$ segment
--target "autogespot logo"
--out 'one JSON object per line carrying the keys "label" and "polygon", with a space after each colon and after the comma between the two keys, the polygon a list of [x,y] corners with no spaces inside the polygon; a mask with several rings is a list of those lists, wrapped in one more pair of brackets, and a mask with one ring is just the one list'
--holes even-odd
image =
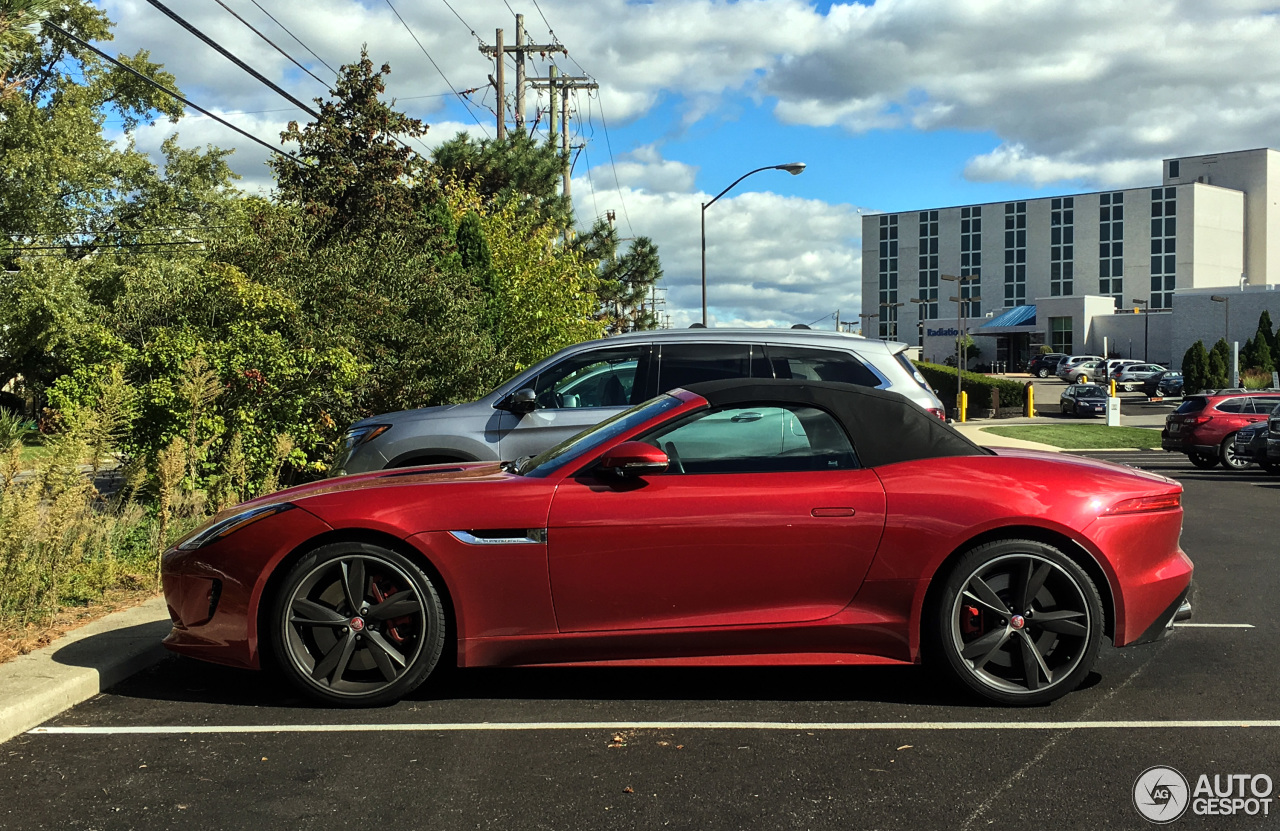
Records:
{"label": "autogespot logo", "polygon": [[1154,766],[1143,771],[1135,781],[1133,789],[1133,802],[1140,814],[1147,820],[1157,824],[1169,823],[1181,817],[1188,807],[1188,782],[1177,770],[1164,766]]}

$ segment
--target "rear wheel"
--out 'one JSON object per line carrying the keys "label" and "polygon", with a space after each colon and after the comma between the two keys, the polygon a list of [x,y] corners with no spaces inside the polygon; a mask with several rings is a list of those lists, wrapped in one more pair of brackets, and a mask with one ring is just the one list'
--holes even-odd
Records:
{"label": "rear wheel", "polygon": [[1136,384],[1128,382],[1123,384],[1123,388],[1125,392],[1132,392],[1136,389]]}
{"label": "rear wheel", "polygon": [[1046,367],[1041,367],[1037,370],[1036,375],[1037,377],[1043,379],[1048,376],[1048,371]]}
{"label": "rear wheel", "polygon": [[277,662],[291,683],[306,695],[325,704],[341,706],[370,706],[398,700],[423,683],[438,663],[444,644],[444,614],[440,598],[430,578],[413,561],[394,551],[365,543],[352,542],[325,545],[303,558],[289,572],[275,600],[271,621],[271,636]]}
{"label": "rear wheel", "polygon": [[1219,460],[1216,456],[1193,451],[1188,454],[1188,458],[1195,467],[1202,469],[1209,469],[1219,465]]}
{"label": "rear wheel", "polygon": [[1089,378],[1086,374],[1081,374],[1077,379],[1077,383],[1081,384],[1085,384],[1089,383]]}
{"label": "rear wheel", "polygon": [[1243,470],[1249,466],[1251,462],[1237,454],[1234,447],[1235,432],[1225,437],[1219,447],[1219,455],[1221,463],[1225,468],[1236,471]]}
{"label": "rear wheel", "polygon": [[1075,689],[1089,673],[1097,656],[1103,628],[1104,612],[1097,588],[1081,567],[1058,549],[1036,541],[1014,539],[984,544],[964,554],[947,578],[936,607],[932,633],[944,661],[957,681],[983,698],[1005,705],[1035,705],[1052,701]]}

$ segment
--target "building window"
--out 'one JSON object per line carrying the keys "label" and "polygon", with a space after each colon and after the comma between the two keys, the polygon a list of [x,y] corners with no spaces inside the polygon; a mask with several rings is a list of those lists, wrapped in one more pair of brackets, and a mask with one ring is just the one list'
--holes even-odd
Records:
{"label": "building window", "polygon": [[1005,253],[1004,306],[1009,307],[1026,305],[1026,201],[1005,204]]}
{"label": "building window", "polygon": [[1064,197],[1051,199],[1051,225],[1050,292],[1051,296],[1071,296],[1074,292],[1074,197]]}
{"label": "building window", "polygon": [[1180,178],[1180,160],[1173,160],[1169,162],[1169,179],[1175,179]]}
{"label": "building window", "polygon": [[1073,353],[1073,333],[1071,317],[1052,317],[1049,319],[1051,346],[1053,351],[1069,355]]}
{"label": "building window", "polygon": [[939,295],[940,277],[939,254],[939,211],[934,210],[919,212],[919,280],[918,299],[924,302],[919,303],[919,345],[923,348],[925,321],[937,319],[939,312]]}
{"label": "building window", "polygon": [[1104,296],[1109,296],[1115,299],[1118,308],[1124,306],[1123,268],[1124,209],[1122,192],[1100,194],[1099,223],[1099,293]]}
{"label": "building window", "polygon": [[[980,276],[981,272],[982,226],[982,207],[961,207],[961,277]],[[962,283],[959,297],[966,299],[971,298],[980,298],[980,279]],[[968,317],[981,317],[981,304],[980,299],[968,304]]]}
{"label": "building window", "polygon": [[1170,309],[1176,282],[1176,187],[1164,187],[1151,189],[1151,263],[1150,276],[1151,288],[1149,302],[1149,309]]}
{"label": "building window", "polygon": [[892,305],[898,303],[898,215],[882,215],[879,220],[879,267],[878,271],[879,307],[878,330],[880,339],[897,339],[897,307]]}

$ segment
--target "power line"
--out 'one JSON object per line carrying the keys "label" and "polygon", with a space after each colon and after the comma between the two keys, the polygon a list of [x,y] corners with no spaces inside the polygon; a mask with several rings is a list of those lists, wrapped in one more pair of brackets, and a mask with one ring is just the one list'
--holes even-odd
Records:
{"label": "power line", "polygon": [[144,82],[169,95],[182,103],[203,114],[243,136],[277,154],[283,156],[300,165],[311,166],[287,152],[234,125],[210,111],[198,106],[188,99],[120,61],[47,19],[42,24],[52,28],[84,47],[89,49],[104,59],[136,76]]}
{"label": "power line", "polygon": [[542,11],[537,1],[538,0],[533,0],[535,7],[548,29],[548,31],[555,43],[560,43],[560,42],[545,15]]}
{"label": "power line", "polygon": [[458,97],[462,102],[468,113],[482,130],[487,138],[490,137],[487,130],[472,110],[467,98],[460,93],[456,93],[456,88],[449,80],[395,7],[390,0],[385,0],[386,3],[400,21],[402,25],[411,36],[420,49],[444,80],[449,89],[454,90]]}
{"label": "power line", "polygon": [[191,24],[157,0],[147,0],[151,5],[176,22],[189,32],[213,48],[266,86],[272,89],[298,107],[314,117],[318,118],[319,114],[308,105],[304,103],[267,78]]}
{"label": "power line", "polygon": [[308,68],[295,59],[224,3],[220,0],[215,0],[221,7],[247,27],[255,34],[291,62],[318,82],[328,88],[328,84],[317,76]]}
{"label": "power line", "polygon": [[464,20],[447,0],[441,0],[444,4],[464,26],[469,30],[471,35],[475,37],[480,44],[484,46],[484,41],[468,23]]}
{"label": "power line", "polygon": [[106,234],[124,234],[193,231],[224,230],[233,227],[228,225],[218,226],[203,226],[164,227],[160,228],[117,228],[98,230],[77,230],[62,232],[0,232],[0,236],[19,237],[47,237],[80,236],[98,236]]}
{"label": "power line", "polygon": [[617,172],[616,166],[603,105],[602,96],[597,102],[601,113],[602,127],[604,131],[607,146],[609,154],[610,162],[612,168],[619,199],[629,231],[633,237],[635,233],[631,225]]}
{"label": "power line", "polygon": [[62,251],[70,249],[95,248],[109,247],[122,248],[159,247],[207,244],[202,240],[153,242],[143,243],[113,243],[109,246],[105,246],[101,243],[71,243],[60,245],[47,245],[31,246],[15,245],[19,253],[30,250],[57,250]]}
{"label": "power line", "polygon": [[298,38],[286,27],[256,0],[250,0],[253,4],[300,45],[336,76],[338,75],[337,69],[336,71],[316,53]]}

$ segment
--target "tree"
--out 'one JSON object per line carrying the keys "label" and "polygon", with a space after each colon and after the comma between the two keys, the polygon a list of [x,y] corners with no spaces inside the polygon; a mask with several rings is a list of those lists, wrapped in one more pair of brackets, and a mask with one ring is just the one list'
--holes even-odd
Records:
{"label": "tree", "polygon": [[1273,360],[1280,360],[1280,334],[1272,323],[1271,317],[1268,310],[1264,309],[1260,314],[1258,326],[1258,334],[1264,334]]}
{"label": "tree", "polygon": [[518,130],[503,139],[473,139],[462,133],[438,146],[432,154],[434,172],[441,182],[456,180],[475,191],[484,206],[498,211],[512,201],[521,213],[533,214],[538,224],[549,224],[560,230],[573,226],[572,202],[559,192],[565,157],[552,145],[540,142]]}
{"label": "tree", "polygon": [[1257,368],[1269,373],[1276,369],[1275,334],[1272,330],[1269,311],[1264,309],[1260,315],[1258,327],[1255,336],[1245,345],[1248,352],[1248,358],[1244,358],[1244,351],[1242,351],[1242,359],[1249,368]]}
{"label": "tree", "polygon": [[1220,338],[1209,353],[1208,368],[1208,375],[1206,379],[1206,387],[1213,389],[1222,389],[1230,386],[1230,374],[1231,350],[1225,339]]}
{"label": "tree", "polygon": [[0,0],[0,101],[17,95],[26,78],[20,76],[12,77],[11,72],[26,38],[33,35],[39,23],[53,7],[52,0]]}
{"label": "tree", "polygon": [[1209,372],[1209,356],[1202,340],[1197,340],[1186,352],[1183,357],[1181,367],[1184,378],[1184,394],[1194,394],[1206,389]]}
{"label": "tree", "polygon": [[424,206],[437,198],[437,190],[426,185],[426,160],[398,138],[418,139],[427,133],[427,125],[397,111],[381,100],[390,67],[385,64],[376,72],[365,48],[359,61],[342,67],[330,100],[317,99],[319,118],[301,128],[293,121],[281,135],[284,141],[298,143],[300,163],[278,156],[272,159],[280,202],[296,205],[321,222],[324,234],[377,228],[385,230],[414,222]]}
{"label": "tree", "polygon": [[574,240],[574,246],[591,258],[599,261],[597,296],[599,306],[596,317],[605,325],[608,334],[656,328],[658,324],[657,315],[650,302],[652,288],[663,275],[657,247],[648,237],[637,237],[624,255],[618,256],[619,241],[616,229],[605,220],[598,220],[590,231]]}

